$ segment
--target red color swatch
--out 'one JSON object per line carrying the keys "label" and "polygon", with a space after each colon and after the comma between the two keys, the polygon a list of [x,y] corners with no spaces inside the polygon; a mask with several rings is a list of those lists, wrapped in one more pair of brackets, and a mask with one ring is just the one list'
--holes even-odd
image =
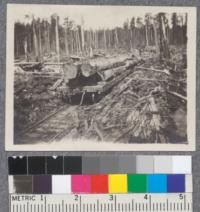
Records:
{"label": "red color swatch", "polygon": [[104,174],[100,175],[91,175],[91,193],[108,193],[108,175],[103,175]]}

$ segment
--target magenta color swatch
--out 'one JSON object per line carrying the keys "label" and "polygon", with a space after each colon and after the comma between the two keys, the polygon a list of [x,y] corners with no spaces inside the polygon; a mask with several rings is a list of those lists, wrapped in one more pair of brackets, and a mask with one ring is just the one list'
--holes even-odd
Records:
{"label": "magenta color swatch", "polygon": [[90,193],[91,191],[91,182],[90,175],[72,175],[71,178],[71,185],[72,193]]}

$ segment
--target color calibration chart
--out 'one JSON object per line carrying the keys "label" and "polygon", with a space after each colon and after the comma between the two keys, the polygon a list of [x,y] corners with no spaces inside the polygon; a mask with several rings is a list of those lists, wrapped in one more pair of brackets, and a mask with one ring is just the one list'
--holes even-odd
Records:
{"label": "color calibration chart", "polygon": [[9,157],[8,161],[9,169],[10,212],[17,212],[91,212],[113,212],[117,211],[121,212],[138,211],[186,211],[192,211],[192,179],[191,156],[110,156],[98,157],[94,156],[86,157],[77,156],[25,157]]}

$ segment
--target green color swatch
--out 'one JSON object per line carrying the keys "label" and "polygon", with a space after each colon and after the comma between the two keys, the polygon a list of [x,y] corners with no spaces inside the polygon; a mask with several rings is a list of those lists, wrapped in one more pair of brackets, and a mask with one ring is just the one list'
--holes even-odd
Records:
{"label": "green color swatch", "polygon": [[147,191],[147,175],[145,174],[128,174],[128,192],[131,193],[146,193]]}

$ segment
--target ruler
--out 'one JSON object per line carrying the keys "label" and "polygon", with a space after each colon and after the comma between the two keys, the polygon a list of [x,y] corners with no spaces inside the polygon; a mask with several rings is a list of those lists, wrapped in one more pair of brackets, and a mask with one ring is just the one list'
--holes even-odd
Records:
{"label": "ruler", "polygon": [[192,193],[169,194],[165,193],[161,194],[144,194],[142,193],[138,194],[83,194],[75,195],[77,194],[56,195],[34,195],[10,194],[10,212],[131,212],[135,211],[142,212],[160,212],[164,211],[169,212],[192,212]]}

